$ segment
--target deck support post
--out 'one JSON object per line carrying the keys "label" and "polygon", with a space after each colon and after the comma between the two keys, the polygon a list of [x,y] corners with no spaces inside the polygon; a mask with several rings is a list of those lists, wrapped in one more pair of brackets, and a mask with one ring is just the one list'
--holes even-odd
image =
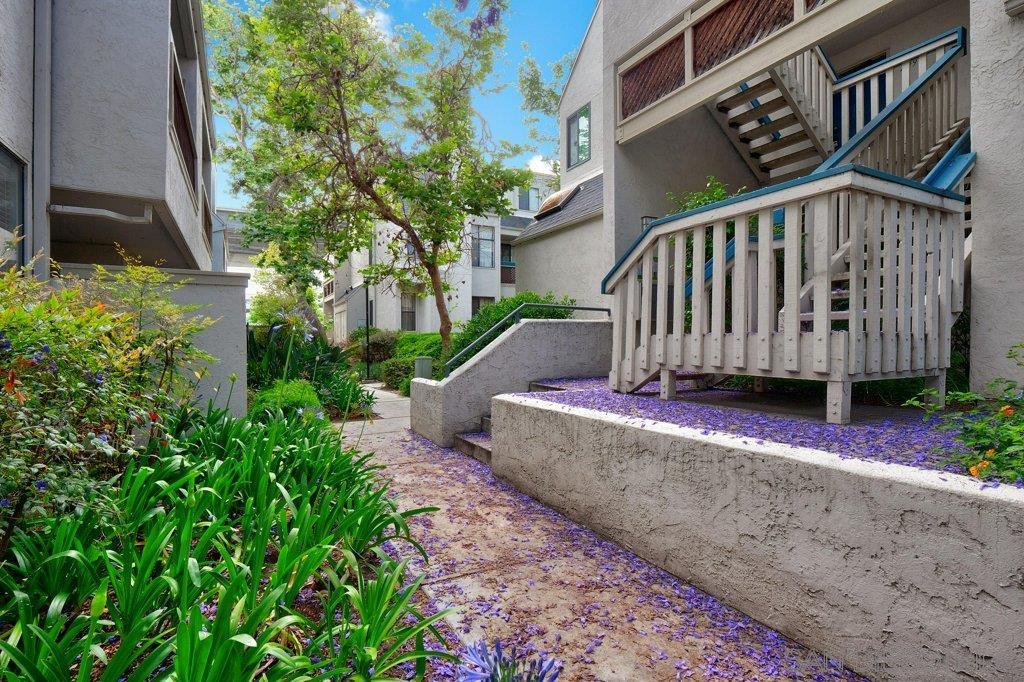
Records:
{"label": "deck support post", "polygon": [[827,422],[833,424],[850,424],[851,402],[851,381],[827,381]]}
{"label": "deck support post", "polygon": [[753,391],[756,393],[764,393],[766,390],[766,385],[767,379],[763,377],[753,377]]}
{"label": "deck support post", "polygon": [[664,368],[660,370],[660,398],[663,400],[671,400],[675,398],[677,393],[677,378],[674,370]]}
{"label": "deck support post", "polygon": [[935,390],[937,394],[926,396],[925,401],[940,407],[945,407],[946,385],[946,373],[943,371],[934,376],[929,376],[924,378],[924,386],[926,390]]}

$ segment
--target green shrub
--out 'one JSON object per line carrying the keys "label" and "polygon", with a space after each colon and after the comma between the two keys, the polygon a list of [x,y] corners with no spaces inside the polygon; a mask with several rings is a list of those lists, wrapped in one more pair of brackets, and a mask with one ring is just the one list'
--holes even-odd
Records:
{"label": "green shrub", "polygon": [[340,418],[372,415],[372,408],[375,402],[375,395],[360,384],[358,373],[343,371],[339,368],[323,373],[318,379],[316,387],[323,405],[329,409],[333,416]]}
{"label": "green shrub", "polygon": [[410,376],[403,379],[399,386],[399,391],[400,395],[404,396],[409,397],[411,393],[411,387],[412,377]]}
{"label": "green shrub", "polygon": [[440,333],[436,332],[403,332],[399,335],[394,354],[395,358],[431,357],[435,359],[441,357],[442,350]]}
{"label": "green shrub", "polygon": [[247,368],[248,388],[258,391],[270,386],[275,381],[283,379],[300,379],[315,380],[319,373],[337,366],[344,366],[352,351],[344,350],[330,344],[320,336],[313,333],[300,319],[289,323],[280,323],[267,327],[249,326],[247,338]]}
{"label": "green shrub", "polygon": [[250,408],[250,414],[257,418],[262,418],[267,413],[273,414],[280,411],[287,416],[296,413],[309,413],[322,415],[322,405],[316,389],[309,381],[298,379],[296,380],[278,380],[269,388],[262,391],[257,394]]}
{"label": "green shrub", "polygon": [[[488,335],[474,351],[460,359],[458,364],[462,364],[504,331],[507,326],[488,334],[489,330],[503,318],[524,303],[538,303],[574,305],[576,301],[568,297],[557,300],[551,292],[542,296],[534,292],[525,291],[515,295],[481,307],[476,316],[469,320],[453,338],[450,356],[454,356],[479,338]],[[527,308],[522,311],[522,319],[568,319],[572,314],[572,310],[562,309]]]}
{"label": "green shrub", "polygon": [[[962,452],[951,453],[951,459],[960,462],[973,477],[1024,485],[1024,385],[1011,380],[1001,379],[991,383],[986,395],[968,391],[949,391],[946,395],[946,402],[952,409],[944,410],[936,406],[934,390],[925,391],[918,397],[908,401],[907,405],[925,409],[926,419],[938,417],[941,421],[941,428],[953,432],[954,437],[962,446]],[[1024,369],[1024,343],[1011,349],[1008,356]]]}
{"label": "green shrub", "polygon": [[[398,338],[398,333],[390,330],[371,331],[368,346],[369,357],[371,364],[382,362],[394,356]],[[367,357],[367,342],[365,336],[350,348],[355,358],[359,361],[365,362]]]}
{"label": "green shrub", "polygon": [[399,388],[403,380],[412,376],[414,371],[414,358],[400,358],[396,357],[385,361],[381,365],[381,379],[387,387],[395,389]]}
{"label": "green shrub", "polygon": [[[347,344],[352,345],[363,344],[366,339],[366,326],[356,327],[356,328],[350,332],[347,338]],[[371,338],[373,334],[382,331],[376,327],[373,326],[369,327]]]}

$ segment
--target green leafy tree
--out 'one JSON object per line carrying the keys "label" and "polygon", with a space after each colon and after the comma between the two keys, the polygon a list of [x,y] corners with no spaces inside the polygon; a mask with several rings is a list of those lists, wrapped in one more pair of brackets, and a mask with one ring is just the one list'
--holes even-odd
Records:
{"label": "green leafy tree", "polygon": [[[529,137],[538,149],[549,148],[557,148],[559,139],[558,132],[558,110],[559,102],[573,64],[577,50],[566,54],[558,60],[548,65],[547,77],[534,57],[528,53],[518,67],[518,87],[522,100],[522,107]],[[552,171],[557,172],[559,162],[555,160],[552,164]],[[524,51],[529,52],[529,46],[523,42],[522,47]]]}
{"label": "green leafy tree", "polygon": [[488,80],[506,36],[501,20],[506,0],[483,0],[470,12],[462,0],[452,9],[437,7],[427,14],[437,31],[430,40],[409,26],[391,34],[380,30],[373,11],[350,0],[269,0],[257,8],[243,9],[225,0],[213,0],[207,6],[218,107],[231,123],[232,134],[220,145],[237,187],[252,199],[245,221],[248,239],[277,243],[283,260],[278,267],[294,282],[310,284],[317,271],[327,274],[351,253],[371,246],[377,226],[388,223],[387,255],[362,270],[368,284],[386,283],[430,293],[438,311],[443,342],[448,346],[453,325],[448,311],[449,273],[468,248],[466,224],[470,216],[511,211],[505,193],[530,181],[528,172],[507,169],[503,162],[520,151],[511,145],[488,142],[484,127],[476,125],[472,96],[493,92]]}

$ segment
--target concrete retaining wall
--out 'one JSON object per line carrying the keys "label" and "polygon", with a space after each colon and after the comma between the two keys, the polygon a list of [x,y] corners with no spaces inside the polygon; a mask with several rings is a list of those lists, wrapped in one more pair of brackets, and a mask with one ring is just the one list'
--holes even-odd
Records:
{"label": "concrete retaining wall", "polygon": [[528,390],[530,382],[552,377],[590,377],[607,375],[610,370],[612,333],[612,323],[606,320],[523,320],[509,329],[442,381],[415,379],[411,385],[411,426],[414,431],[443,447],[452,447],[455,434],[479,430],[481,417],[491,412],[491,398],[502,393],[524,392]]}
{"label": "concrete retaining wall", "polygon": [[521,490],[772,627],[876,680],[1019,680],[1024,667],[1024,491],[1008,486],[981,490],[977,481],[938,472],[844,458],[825,452],[767,444],[721,434],[703,435],[695,430],[513,396],[498,396],[493,402],[493,470]]}

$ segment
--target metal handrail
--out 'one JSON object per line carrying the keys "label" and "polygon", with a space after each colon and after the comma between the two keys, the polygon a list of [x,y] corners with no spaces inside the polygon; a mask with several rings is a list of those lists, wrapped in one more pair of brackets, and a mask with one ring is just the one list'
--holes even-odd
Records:
{"label": "metal handrail", "polygon": [[603,312],[610,316],[612,311],[608,308],[542,303],[523,303],[496,323],[483,334],[476,339],[469,345],[447,361],[444,366],[444,376],[448,377],[456,362],[468,353],[482,344],[484,340],[489,338],[491,334],[509,320],[514,319],[513,325],[521,321],[523,309],[528,308],[560,309],[578,311]]}

